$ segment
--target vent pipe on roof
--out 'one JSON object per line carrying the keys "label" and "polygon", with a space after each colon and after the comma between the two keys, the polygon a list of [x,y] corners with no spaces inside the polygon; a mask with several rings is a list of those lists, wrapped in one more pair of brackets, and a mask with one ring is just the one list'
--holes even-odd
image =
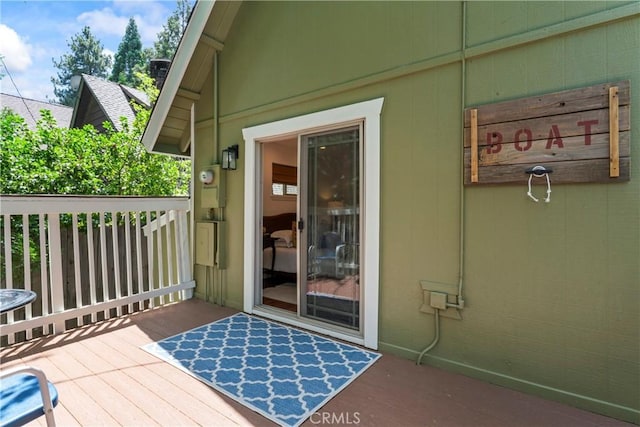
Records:
{"label": "vent pipe on roof", "polygon": [[150,75],[154,80],[156,88],[161,89],[164,82],[168,73],[170,67],[171,61],[167,59],[152,59],[150,62]]}
{"label": "vent pipe on roof", "polygon": [[83,76],[75,74],[77,75],[73,75],[70,79],[70,86],[72,90],[77,91],[79,88],[82,78],[82,77]]}

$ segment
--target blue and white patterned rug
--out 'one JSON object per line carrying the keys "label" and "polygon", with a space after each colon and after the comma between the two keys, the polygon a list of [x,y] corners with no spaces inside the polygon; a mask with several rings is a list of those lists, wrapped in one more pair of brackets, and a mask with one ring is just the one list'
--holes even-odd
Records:
{"label": "blue and white patterned rug", "polygon": [[194,376],[212,387],[282,426],[298,426],[362,373],[379,358],[379,354],[241,313],[147,345],[143,349]]}

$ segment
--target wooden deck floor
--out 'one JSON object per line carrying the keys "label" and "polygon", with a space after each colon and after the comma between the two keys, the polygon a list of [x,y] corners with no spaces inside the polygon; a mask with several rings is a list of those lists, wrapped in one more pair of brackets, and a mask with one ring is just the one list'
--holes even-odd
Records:
{"label": "wooden deck floor", "polygon": [[[58,426],[119,425],[161,425],[165,426],[194,425],[220,426],[243,425],[270,426],[275,424],[168,364],[143,351],[140,346],[233,314],[234,310],[214,306],[195,299],[72,331],[68,333],[2,349],[0,355],[3,368],[23,364],[40,367],[57,386],[61,401],[54,411]],[[417,366],[411,361],[385,354],[380,360],[302,425],[423,426],[621,426],[629,424],[426,366]],[[45,425],[42,417],[33,425]]]}

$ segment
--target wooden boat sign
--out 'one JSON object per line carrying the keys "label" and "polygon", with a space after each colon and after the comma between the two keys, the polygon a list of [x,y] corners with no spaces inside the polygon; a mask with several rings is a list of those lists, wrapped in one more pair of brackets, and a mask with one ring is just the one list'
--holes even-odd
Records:
{"label": "wooden boat sign", "polygon": [[629,180],[630,142],[630,81],[621,81],[515,100],[465,109],[464,122],[464,185],[516,183],[524,183],[529,178],[525,171],[538,165],[553,170],[553,183],[621,182]]}

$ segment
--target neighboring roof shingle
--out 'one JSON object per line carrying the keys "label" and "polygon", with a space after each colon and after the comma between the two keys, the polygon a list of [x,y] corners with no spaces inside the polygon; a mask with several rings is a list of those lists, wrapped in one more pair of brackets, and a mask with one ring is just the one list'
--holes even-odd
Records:
{"label": "neighboring roof shingle", "polygon": [[[130,104],[131,99],[148,108],[150,107],[150,103],[146,94],[136,89],[100,78],[84,74],[82,75],[84,83],[105,115],[103,122],[107,120],[113,124],[115,129],[122,130],[120,118],[124,116],[131,125],[135,119],[135,114]],[[81,112],[76,111],[72,125],[80,127],[85,124]],[[81,108],[82,102],[77,102],[77,108]],[[85,91],[81,91],[79,96],[84,96]]]}
{"label": "neighboring roof shingle", "polygon": [[146,93],[140,90],[123,85],[120,85],[123,91],[129,98],[133,98],[135,100],[140,104],[146,106],[144,107],[150,108],[151,106],[148,96]]}
{"label": "neighboring roof shingle", "polygon": [[23,117],[28,127],[32,130],[36,128],[36,121],[41,119],[40,110],[50,110],[59,128],[68,128],[70,124],[73,112],[73,108],[59,104],[51,103],[44,101],[39,101],[2,93],[0,96],[0,108],[8,108],[17,114]]}

